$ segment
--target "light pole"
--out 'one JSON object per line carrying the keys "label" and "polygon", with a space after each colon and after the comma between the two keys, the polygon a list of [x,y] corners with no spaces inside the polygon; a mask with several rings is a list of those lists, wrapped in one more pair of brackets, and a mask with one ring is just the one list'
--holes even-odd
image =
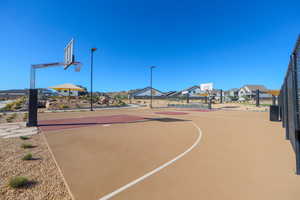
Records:
{"label": "light pole", "polygon": [[154,67],[155,69],[155,66],[150,66],[150,85],[151,93],[150,104],[150,108],[152,108],[152,103],[153,95],[153,91],[152,88],[153,90],[152,85],[152,72]]}
{"label": "light pole", "polygon": [[90,111],[93,111],[93,53],[98,49],[94,48],[91,48],[91,66],[90,73],[91,71],[90,78],[90,89],[91,87],[90,96]]}

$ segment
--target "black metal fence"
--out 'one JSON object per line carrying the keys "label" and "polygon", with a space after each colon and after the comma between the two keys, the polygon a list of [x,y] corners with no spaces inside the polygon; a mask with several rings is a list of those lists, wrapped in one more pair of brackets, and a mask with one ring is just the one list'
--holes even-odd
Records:
{"label": "black metal fence", "polygon": [[296,158],[296,174],[300,175],[300,136],[299,138],[300,130],[299,113],[300,77],[300,35],[298,40],[291,56],[286,75],[280,91],[280,94],[278,100],[280,111],[280,115],[282,122],[283,127],[285,128],[286,134],[286,139],[290,140],[291,143],[295,152]]}

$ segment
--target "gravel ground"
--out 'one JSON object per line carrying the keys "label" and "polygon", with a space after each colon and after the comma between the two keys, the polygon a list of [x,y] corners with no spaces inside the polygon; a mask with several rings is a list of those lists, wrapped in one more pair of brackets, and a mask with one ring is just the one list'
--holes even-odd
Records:
{"label": "gravel ground", "polygon": [[[3,200],[49,200],[70,200],[72,199],[69,194],[61,176],[43,138],[43,135],[39,134],[31,136],[31,140],[22,140],[19,138],[0,139],[0,199]],[[17,189],[13,189],[8,186],[9,179],[14,176],[23,176],[28,177],[31,182],[33,183],[25,188]],[[25,154],[31,152],[34,159],[29,161],[22,161],[21,159]],[[20,148],[23,143],[30,143],[37,147],[28,149]]]}

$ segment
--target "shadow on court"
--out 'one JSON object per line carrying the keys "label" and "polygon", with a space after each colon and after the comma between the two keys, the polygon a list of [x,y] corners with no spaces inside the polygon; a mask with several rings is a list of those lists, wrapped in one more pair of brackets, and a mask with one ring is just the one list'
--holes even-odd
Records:
{"label": "shadow on court", "polygon": [[150,121],[168,122],[172,122],[189,121],[189,120],[180,119],[174,118],[167,118],[163,117],[153,118],[142,117],[129,115],[113,115],[111,116],[103,116],[93,117],[73,118],[65,119],[45,120],[39,121],[39,125],[38,123],[39,128],[43,131],[52,131],[66,129],[77,128],[91,126],[97,125],[116,124],[123,124],[136,123]]}

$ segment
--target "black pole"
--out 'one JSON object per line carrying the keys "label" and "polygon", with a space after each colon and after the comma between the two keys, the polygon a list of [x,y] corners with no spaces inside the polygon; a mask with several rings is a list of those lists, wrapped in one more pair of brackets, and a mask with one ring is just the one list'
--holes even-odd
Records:
{"label": "black pole", "polygon": [[29,92],[29,96],[28,113],[28,119],[27,126],[30,127],[37,126],[37,115],[38,105],[37,107],[38,101],[38,90],[36,89],[30,89]]}
{"label": "black pole", "polygon": [[260,92],[258,88],[256,91],[256,106],[259,107],[260,105]]}
{"label": "black pole", "polygon": [[220,98],[220,102],[222,105],[223,101],[223,90],[221,88],[220,93],[221,91]]}
{"label": "black pole", "polygon": [[70,105],[70,87],[68,92],[69,92],[68,104],[69,103]]}
{"label": "black pole", "polygon": [[153,96],[152,89],[152,69],[153,69],[151,65],[150,70],[150,86],[151,92],[150,90],[151,95],[150,100],[150,108],[152,108],[152,100]]}
{"label": "black pole", "polygon": [[189,104],[189,93],[188,91],[186,95],[187,99],[187,104]]}
{"label": "black pole", "polygon": [[211,111],[212,107],[212,99],[213,98],[209,97],[208,102],[208,109],[210,109]]}
{"label": "black pole", "polygon": [[272,105],[276,105],[276,96],[274,95],[272,95]]}
{"label": "black pole", "polygon": [[92,47],[91,52],[91,69],[90,73],[91,71],[90,78],[90,89],[91,87],[90,96],[90,111],[93,111],[93,53],[94,51]]}
{"label": "black pole", "polygon": [[155,66],[151,66],[150,69],[150,90],[151,88],[150,94],[151,92],[150,99],[150,108],[152,108],[153,95],[153,91],[151,90],[153,90],[152,85],[152,71],[154,67],[155,69]]}

